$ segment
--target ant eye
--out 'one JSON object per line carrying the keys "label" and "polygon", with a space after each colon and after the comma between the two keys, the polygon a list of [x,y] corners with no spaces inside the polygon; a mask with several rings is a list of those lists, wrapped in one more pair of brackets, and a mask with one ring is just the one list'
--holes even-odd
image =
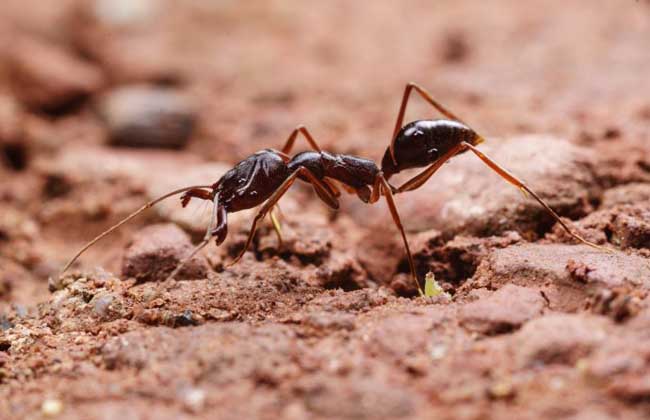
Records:
{"label": "ant eye", "polygon": [[434,155],[437,156],[438,154],[438,149],[436,148],[431,148],[433,149],[429,149],[427,152],[429,155],[434,156]]}

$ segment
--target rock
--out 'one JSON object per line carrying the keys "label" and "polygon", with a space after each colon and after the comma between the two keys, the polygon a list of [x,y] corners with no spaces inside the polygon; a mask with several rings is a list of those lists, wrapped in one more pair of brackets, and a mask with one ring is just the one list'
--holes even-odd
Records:
{"label": "rock", "polygon": [[580,315],[552,314],[528,322],[513,337],[512,344],[517,363],[521,367],[529,367],[541,364],[575,364],[579,359],[587,356],[595,348],[606,341],[609,325],[604,319]]}
{"label": "rock", "polygon": [[489,296],[467,304],[460,311],[460,322],[466,329],[484,334],[498,334],[512,331],[531,319],[541,314],[545,305],[545,302],[539,291],[509,284]]}
{"label": "rock", "polygon": [[624,248],[650,248],[650,206],[646,204],[637,206],[626,206],[615,218],[613,222],[611,242]]}
{"label": "rock", "polygon": [[606,190],[603,195],[600,209],[608,208],[623,204],[634,204],[650,200],[650,184],[646,183],[631,183],[622,185]]}
{"label": "rock", "polygon": [[[149,226],[138,232],[125,252],[122,265],[122,275],[128,277],[134,277],[139,281],[163,281],[175,269],[179,262],[187,256],[193,248],[188,235],[177,226],[173,224],[160,224]],[[208,265],[204,258],[197,256],[188,261],[178,275],[176,279],[193,279],[204,278],[208,271]]]}
{"label": "rock", "polygon": [[[641,200],[634,204],[622,204],[600,210],[593,213],[576,223],[580,231],[586,236],[601,242],[608,241],[619,248],[650,248],[650,203],[646,200]],[[563,239],[570,240],[568,235],[557,227],[554,230],[554,235]]]}
{"label": "rock", "polygon": [[628,286],[644,290],[650,289],[650,266],[647,260],[639,256],[629,255],[619,252],[607,253],[596,250],[584,245],[524,244],[496,250],[480,264],[474,276],[467,286],[474,288],[498,288],[510,283],[522,286],[541,289],[549,300],[549,307],[554,310],[572,311],[582,308],[587,297],[596,294],[602,290]]}
{"label": "rock", "polygon": [[143,85],[132,85],[113,90],[102,98],[99,106],[101,114],[109,130],[109,139],[112,144],[121,146],[140,147],[181,148],[186,144],[193,131],[196,119],[196,112],[189,98],[174,89],[154,87]]}
{"label": "rock", "polygon": [[104,78],[102,72],[91,64],[83,61],[61,46],[32,38],[23,38],[15,41],[10,49],[7,66],[15,94],[20,101],[30,107],[54,111],[71,103],[97,92],[104,84]]}

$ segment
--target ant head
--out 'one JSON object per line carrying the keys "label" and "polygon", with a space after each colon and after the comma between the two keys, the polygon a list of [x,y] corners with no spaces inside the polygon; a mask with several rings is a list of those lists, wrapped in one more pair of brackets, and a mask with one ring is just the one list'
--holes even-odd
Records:
{"label": "ant head", "polygon": [[475,133],[475,138],[471,141],[471,145],[476,146],[486,141],[485,140],[482,136],[481,136]]}

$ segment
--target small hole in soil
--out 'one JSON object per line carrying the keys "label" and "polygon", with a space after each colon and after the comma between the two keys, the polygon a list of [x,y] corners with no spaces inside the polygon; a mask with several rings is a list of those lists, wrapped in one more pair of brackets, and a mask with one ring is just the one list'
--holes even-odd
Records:
{"label": "small hole in soil", "polygon": [[12,143],[2,146],[2,153],[6,162],[11,169],[18,171],[24,170],[27,166],[28,160],[26,147],[24,145],[16,143]]}
{"label": "small hole in soil", "polygon": [[67,195],[72,189],[72,187],[66,178],[62,176],[56,175],[51,175],[46,178],[43,188],[43,193],[46,197],[51,198],[61,197]]}
{"label": "small hole in soil", "polygon": [[0,352],[8,352],[11,346],[11,344],[7,342],[0,342]]}

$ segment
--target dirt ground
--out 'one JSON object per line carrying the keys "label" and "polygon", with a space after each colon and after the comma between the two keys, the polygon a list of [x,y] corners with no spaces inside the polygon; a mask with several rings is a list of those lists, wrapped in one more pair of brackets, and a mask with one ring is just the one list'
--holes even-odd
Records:
{"label": "dirt ground", "polygon": [[[650,1],[643,0],[441,1],[408,0],[404,2],[173,0],[3,1],[0,13],[0,418],[133,419],[235,418],[640,419],[650,415]],[[184,210],[176,198],[164,202],[89,250],[64,277],[57,274],[65,262],[88,240],[157,195],[185,185],[212,184],[233,164],[261,148],[279,147],[296,124],[306,124],[326,150],[380,159],[389,141],[404,84],[416,80],[488,139],[480,148],[527,181],[578,233],[614,251],[608,254],[576,243],[532,200],[525,198],[471,155],[456,157],[421,189],[396,197],[421,277],[431,271],[446,292],[434,298],[416,297],[401,243],[385,205],[370,206],[346,195],[338,212],[329,211],[306,186],[295,186],[281,202],[284,241],[281,247],[270,225],[262,226],[251,250],[237,266],[225,267],[245,240],[253,214],[248,210],[229,216],[229,238],[220,248],[212,245],[187,265],[172,288],[157,294],[157,285],[202,236],[209,216],[208,204],[192,203]],[[436,115],[417,98],[409,107],[408,120]]]}

